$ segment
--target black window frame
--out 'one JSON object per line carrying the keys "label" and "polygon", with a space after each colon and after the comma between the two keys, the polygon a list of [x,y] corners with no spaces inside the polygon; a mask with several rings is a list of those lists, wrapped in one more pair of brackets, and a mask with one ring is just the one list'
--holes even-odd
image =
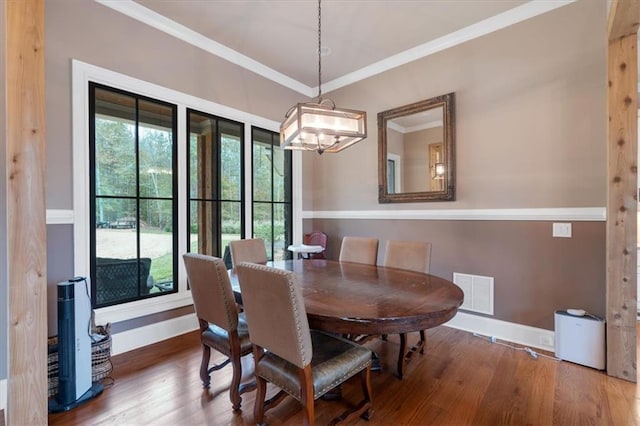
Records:
{"label": "black window frame", "polygon": [[[216,217],[218,218],[215,237],[216,241],[214,252],[206,254],[222,258],[224,258],[228,268],[230,268],[230,254],[222,251],[226,248],[222,246],[222,202],[240,202],[240,238],[244,239],[246,234],[245,230],[246,222],[246,186],[245,172],[246,168],[245,153],[245,129],[246,123],[230,119],[191,108],[186,108],[186,185],[185,189],[186,195],[186,251],[191,252],[190,232],[191,220],[191,203],[194,201],[203,201],[214,202],[216,205]],[[190,146],[191,124],[190,116],[192,113],[206,117],[216,122],[215,129],[215,144],[216,150],[215,154],[216,162],[215,178],[216,192],[216,199],[196,198],[192,198],[190,188],[191,182],[190,178],[191,174],[191,157]],[[221,152],[222,146],[220,142],[221,132],[219,122],[228,123],[232,125],[237,125],[241,128],[240,135],[240,200],[231,200],[222,198],[221,184],[222,182],[221,171]]]}
{"label": "black window frame", "polygon": [[131,199],[136,201],[136,259],[141,260],[140,223],[140,200],[170,200],[166,197],[140,197],[140,189],[139,126],[138,107],[140,100],[165,106],[172,110],[172,193],[172,225],[173,275],[172,288],[158,293],[139,294],[137,297],[127,298],[106,303],[98,304],[96,296],[91,298],[92,309],[101,308],[178,292],[178,191],[178,106],[175,104],[95,82],[89,80],[88,84],[89,102],[89,156],[90,242],[89,246],[90,256],[91,295],[97,295],[96,268],[96,248],[97,240],[96,231],[98,227],[96,207],[96,149],[95,145],[96,117],[96,88],[134,98],[136,103],[135,114],[135,129],[136,185],[136,196],[101,196],[97,198],[112,199]]}
{"label": "black window frame", "polygon": [[[283,149],[283,152],[286,157],[285,163],[288,167],[283,171],[285,175],[285,191],[289,194],[285,197],[285,201],[274,201],[274,167],[271,167],[271,194],[270,201],[256,201],[255,197],[254,170],[252,170],[251,187],[252,199],[252,203],[251,207],[252,211],[252,236],[255,236],[255,211],[254,206],[257,204],[271,204],[271,221],[272,221],[270,242],[271,246],[271,251],[267,250],[268,260],[273,260],[273,253],[275,253],[275,242],[274,209],[276,205],[284,205],[285,207],[285,238],[283,252],[283,259],[292,259],[293,257],[291,252],[287,250],[287,247],[292,244],[293,238],[293,162],[292,151]],[[255,126],[251,126],[251,159],[252,169],[255,160],[253,146],[256,139],[256,131],[262,132],[270,135],[271,149],[272,153],[275,146],[279,148],[280,142],[280,133]],[[287,217],[291,219],[288,222]],[[271,158],[274,158],[273,153]]]}

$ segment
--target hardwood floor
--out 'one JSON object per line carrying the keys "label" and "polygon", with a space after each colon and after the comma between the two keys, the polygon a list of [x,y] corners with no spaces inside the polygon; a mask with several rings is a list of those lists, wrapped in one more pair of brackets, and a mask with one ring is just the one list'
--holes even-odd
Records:
{"label": "hardwood floor", "polygon": [[[466,332],[442,326],[427,331],[427,347],[424,355],[416,354],[408,365],[404,379],[399,381],[394,374],[398,343],[397,336],[390,336],[387,342],[376,339],[367,344],[382,358],[383,372],[372,372],[373,402],[374,412],[370,421],[359,419],[356,425],[632,425],[640,423],[635,384],[609,377],[605,373],[567,362],[541,357],[534,359],[524,352],[490,342]],[[49,415],[49,425],[125,424],[134,425],[253,425],[253,405],[255,392],[243,394],[242,413],[233,414],[228,394],[231,371],[230,366],[212,374],[211,389],[202,389],[198,374],[201,352],[197,336],[195,332],[114,357],[113,385],[95,399],[69,412]],[[348,403],[358,401],[361,395],[358,383],[354,381],[344,385],[342,401],[316,401],[316,423],[322,426],[341,413]],[[270,425],[302,424],[302,413],[297,402],[289,398],[278,407],[267,412],[266,420]],[[410,336],[410,343],[417,339],[416,333]],[[249,359],[244,364],[249,368],[253,361]],[[212,358],[223,359],[212,351]]]}

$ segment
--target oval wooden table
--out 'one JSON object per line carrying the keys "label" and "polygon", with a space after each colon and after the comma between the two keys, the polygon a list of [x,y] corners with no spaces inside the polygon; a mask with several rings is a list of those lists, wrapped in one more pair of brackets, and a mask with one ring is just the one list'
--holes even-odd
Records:
{"label": "oval wooden table", "polygon": [[[267,262],[269,266],[295,272],[301,285],[310,327],[329,332],[352,335],[375,335],[400,334],[425,330],[442,324],[453,318],[463,301],[463,294],[460,288],[448,280],[433,275],[381,266],[316,259]],[[401,345],[398,363],[398,375],[402,378],[405,360],[405,340],[401,338]],[[231,270],[230,275],[233,288],[239,301],[241,297],[236,275]]]}

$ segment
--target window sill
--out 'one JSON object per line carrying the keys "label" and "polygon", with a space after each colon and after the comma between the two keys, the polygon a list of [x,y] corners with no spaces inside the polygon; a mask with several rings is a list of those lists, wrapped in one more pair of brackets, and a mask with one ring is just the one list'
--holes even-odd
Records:
{"label": "window sill", "polygon": [[132,319],[156,313],[191,305],[193,301],[189,290],[186,292],[173,294],[162,296],[101,308],[95,310],[95,320],[96,324],[114,323]]}

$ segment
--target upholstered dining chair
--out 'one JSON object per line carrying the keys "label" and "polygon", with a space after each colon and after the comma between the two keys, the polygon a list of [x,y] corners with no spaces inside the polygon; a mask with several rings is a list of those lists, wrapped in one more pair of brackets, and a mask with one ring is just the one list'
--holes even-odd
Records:
{"label": "upholstered dining chair", "polygon": [[313,253],[308,253],[301,255],[307,259],[325,259],[325,253],[327,242],[327,236],[324,232],[318,231],[311,231],[313,232],[306,233],[303,238],[303,244],[308,245],[315,245],[323,247],[323,252]]}
{"label": "upholstered dining chair", "polygon": [[231,254],[231,258],[233,267],[242,262],[249,262],[261,264],[266,264],[267,260],[267,255],[264,240],[260,238],[255,238],[253,239],[244,239],[231,241],[229,244]]}
{"label": "upholstered dining chair", "polygon": [[[432,246],[430,242],[389,240],[387,243],[383,262],[383,266],[396,268],[425,273],[429,273]],[[405,364],[410,360],[411,355],[419,349],[421,354],[424,354],[424,349],[426,342],[425,330],[420,330],[420,341],[405,354],[407,334],[400,334],[400,347],[397,365],[397,373],[400,378],[403,378]]]}
{"label": "upholstered dining chair", "polygon": [[374,238],[363,237],[345,236],[342,241],[339,258],[339,261],[344,262],[351,262],[373,265],[377,264],[378,239]]}
{"label": "upholstered dining chair", "polygon": [[[371,414],[371,389],[370,378],[371,350],[335,335],[309,329],[301,287],[294,272],[243,262],[236,267],[251,339],[254,349],[255,372],[257,387],[254,411],[254,423],[263,424],[265,411],[277,405],[289,394],[302,404],[304,411],[304,425],[314,425],[315,400],[353,376],[359,375],[363,393],[363,400],[334,421],[346,421],[362,416],[368,419]],[[282,389],[274,397],[265,402],[267,381]]]}
{"label": "upholstered dining chair", "polygon": [[[241,357],[250,354],[252,350],[252,345],[249,339],[247,324],[243,314],[239,314],[226,267],[222,259],[210,256],[192,253],[185,253],[183,257],[194,305],[200,328],[200,336],[203,350],[200,371],[200,377],[205,388],[210,386],[210,373],[219,370],[231,362],[233,373],[230,388],[230,398],[234,410],[239,410],[241,405],[241,394],[254,389],[256,383],[240,385],[242,373]],[[225,362],[209,367],[211,347],[229,358]]]}

